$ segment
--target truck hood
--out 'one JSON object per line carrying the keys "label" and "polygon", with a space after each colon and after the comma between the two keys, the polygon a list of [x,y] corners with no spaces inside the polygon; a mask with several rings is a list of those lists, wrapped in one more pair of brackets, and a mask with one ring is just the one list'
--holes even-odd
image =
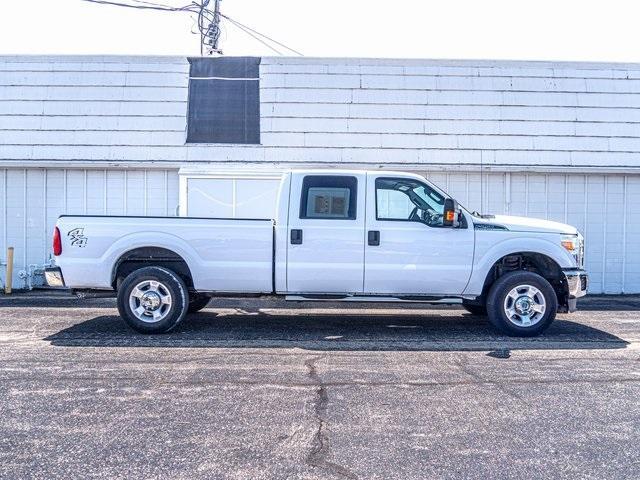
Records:
{"label": "truck hood", "polygon": [[574,235],[578,233],[576,228],[567,224],[540,219],[525,217],[497,215],[491,218],[480,218],[474,217],[474,223],[483,225],[499,227],[506,227],[509,231],[522,232],[552,233],[563,234],[569,234]]}

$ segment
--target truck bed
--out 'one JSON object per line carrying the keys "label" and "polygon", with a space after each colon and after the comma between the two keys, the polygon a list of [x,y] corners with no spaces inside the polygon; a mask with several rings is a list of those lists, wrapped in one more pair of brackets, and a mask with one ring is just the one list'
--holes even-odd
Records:
{"label": "truck bed", "polygon": [[200,291],[268,293],[273,291],[274,239],[274,220],[252,219],[232,219],[177,217],[63,215],[57,221],[62,243],[62,254],[56,257],[56,264],[62,268],[65,285],[71,288],[89,288],[112,289],[114,269],[120,259],[129,252],[139,248],[154,247],[166,249],[181,257],[189,267],[195,289]]}

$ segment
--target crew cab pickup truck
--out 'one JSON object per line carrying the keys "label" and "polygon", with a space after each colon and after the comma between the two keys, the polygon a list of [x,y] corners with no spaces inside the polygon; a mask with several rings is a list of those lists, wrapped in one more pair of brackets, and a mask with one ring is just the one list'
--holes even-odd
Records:
{"label": "crew cab pickup truck", "polygon": [[554,320],[557,312],[575,311],[576,299],[586,294],[588,276],[583,268],[584,246],[582,235],[571,225],[521,217],[479,215],[460,207],[454,199],[419,175],[398,172],[315,170],[283,173],[274,220],[173,217],[91,216],[60,216],[54,231],[55,266],[44,272],[50,285],[67,287],[80,294],[95,294],[99,291],[116,294],[120,315],[133,329],[147,333],[169,332],[189,313],[200,310],[215,296],[283,296],[290,300],[315,300],[381,302],[459,303],[474,315],[485,315],[496,328],[509,335],[528,336],[539,334]]}

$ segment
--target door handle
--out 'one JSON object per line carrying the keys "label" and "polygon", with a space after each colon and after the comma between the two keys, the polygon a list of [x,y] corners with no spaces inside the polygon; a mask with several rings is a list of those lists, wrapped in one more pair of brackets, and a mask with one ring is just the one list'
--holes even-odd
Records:
{"label": "door handle", "polygon": [[290,238],[291,245],[292,244],[302,244],[303,234],[302,230],[300,229],[291,229]]}
{"label": "door handle", "polygon": [[379,231],[375,231],[371,230],[373,231],[368,231],[368,245],[373,246],[379,246],[380,244],[380,233]]}

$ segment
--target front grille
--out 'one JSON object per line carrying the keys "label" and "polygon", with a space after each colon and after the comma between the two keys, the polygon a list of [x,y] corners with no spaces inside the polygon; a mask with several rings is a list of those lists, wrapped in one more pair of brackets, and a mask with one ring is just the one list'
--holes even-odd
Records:
{"label": "front grille", "polygon": [[581,289],[582,291],[586,291],[588,286],[588,280],[586,275],[580,275]]}
{"label": "front grille", "polygon": [[582,268],[584,267],[584,250],[585,252],[584,245],[584,238],[580,236],[579,241],[579,245],[577,262],[579,267]]}

